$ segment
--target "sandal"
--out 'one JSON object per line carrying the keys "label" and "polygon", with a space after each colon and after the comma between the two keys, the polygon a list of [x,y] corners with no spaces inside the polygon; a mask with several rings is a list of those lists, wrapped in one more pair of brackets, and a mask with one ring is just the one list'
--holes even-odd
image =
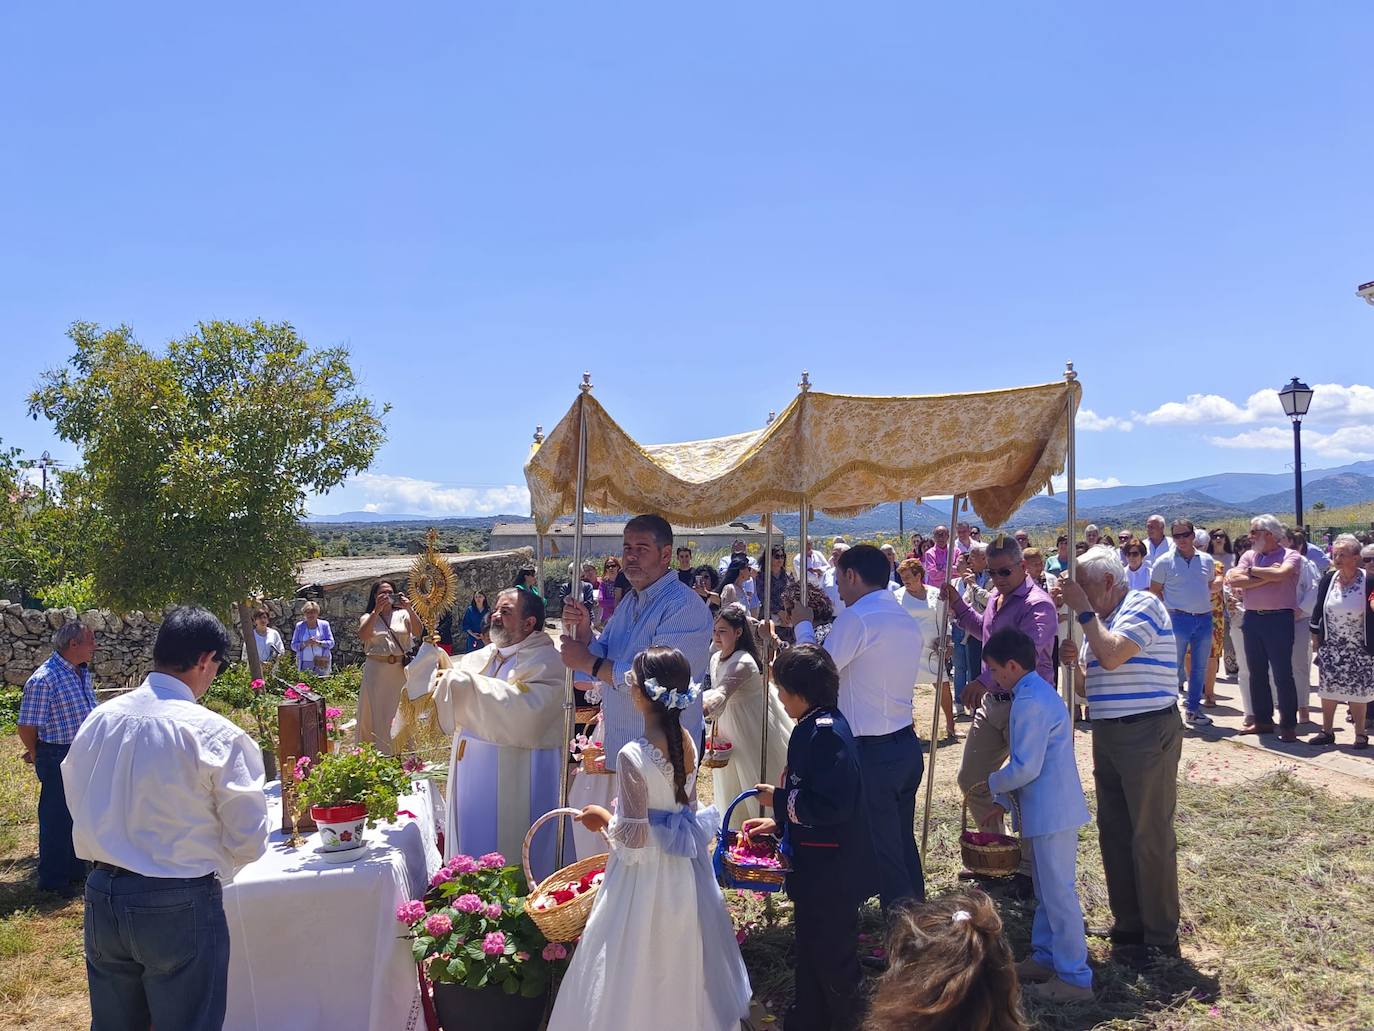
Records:
{"label": "sandal", "polygon": [[1352,748],[1356,750],[1363,750],[1369,748],[1369,739],[1367,735],[1356,735],[1353,743]]}
{"label": "sandal", "polygon": [[1311,736],[1306,743],[1312,746],[1327,746],[1336,744],[1336,738],[1334,732],[1328,731],[1324,731]]}

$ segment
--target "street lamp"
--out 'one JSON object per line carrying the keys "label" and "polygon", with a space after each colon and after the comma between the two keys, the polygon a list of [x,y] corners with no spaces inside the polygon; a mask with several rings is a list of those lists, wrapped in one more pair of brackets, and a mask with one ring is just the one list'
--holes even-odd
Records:
{"label": "street lamp", "polygon": [[1296,527],[1303,528],[1303,516],[1302,479],[1300,434],[1301,420],[1309,410],[1313,394],[1313,390],[1295,376],[1278,394],[1284,411],[1292,421],[1294,436],[1294,455]]}

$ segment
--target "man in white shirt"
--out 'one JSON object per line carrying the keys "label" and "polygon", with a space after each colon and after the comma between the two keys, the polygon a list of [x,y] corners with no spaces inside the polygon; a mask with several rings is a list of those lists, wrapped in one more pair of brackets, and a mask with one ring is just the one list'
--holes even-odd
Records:
{"label": "man in white shirt", "polygon": [[1174,549],[1161,555],[1151,568],[1151,591],[1164,602],[1170,616],[1177,653],[1177,676],[1184,677],[1185,657],[1191,653],[1191,663],[1188,667],[1185,721],[1189,727],[1210,726],[1213,721],[1201,709],[1207,664],[1211,656],[1213,632],[1212,593],[1220,593],[1221,585],[1215,574],[1215,561],[1212,556],[1196,549],[1195,527],[1189,519],[1176,519],[1171,526]]}
{"label": "man in white shirt", "polygon": [[747,558],[747,545],[745,541],[737,538],[732,543],[731,551],[718,560],[717,571],[722,577],[733,560]]}
{"label": "man in white shirt", "polygon": [[1149,517],[1146,524],[1147,537],[1146,544],[1146,564],[1152,567],[1155,560],[1171,548],[1172,544],[1165,534],[1165,518],[1159,514],[1154,514]]}
{"label": "man in white shirt", "polygon": [[229,938],[219,882],[264,853],[269,833],[261,752],[250,736],[232,722],[197,703],[229,660],[230,637],[218,619],[203,608],[181,607],[167,613],[154,644],[154,669],[137,689],[97,707],[81,726],[61,767],[77,855],[94,863],[85,890],[85,944],[93,1031],[153,1026],[181,1031],[219,1031],[226,1012]]}
{"label": "man in white shirt", "polygon": [[[859,749],[865,808],[881,875],[880,897],[885,912],[905,899],[925,899],[924,881],[914,833],[915,798],[923,772],[921,746],[912,725],[912,698],[925,650],[921,625],[909,616],[888,588],[888,561],[879,548],[861,543],[844,552],[838,560],[838,590],[847,608],[838,614],[823,645],[840,671],[839,708],[849,722]],[[793,609],[797,643],[815,643],[809,608]]]}

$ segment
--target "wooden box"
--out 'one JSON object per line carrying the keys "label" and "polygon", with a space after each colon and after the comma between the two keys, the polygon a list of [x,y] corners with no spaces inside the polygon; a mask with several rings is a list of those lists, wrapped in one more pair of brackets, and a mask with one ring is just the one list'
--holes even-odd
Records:
{"label": "wooden box", "polygon": [[[278,753],[283,786],[293,774],[297,758],[307,755],[314,763],[326,749],[327,740],[325,709],[325,701],[321,696],[312,692],[305,692],[296,700],[286,700],[278,704]],[[314,831],[316,827],[307,809],[299,814],[298,827],[303,832]],[[289,835],[292,830],[290,814],[283,803],[282,820],[282,832]]]}

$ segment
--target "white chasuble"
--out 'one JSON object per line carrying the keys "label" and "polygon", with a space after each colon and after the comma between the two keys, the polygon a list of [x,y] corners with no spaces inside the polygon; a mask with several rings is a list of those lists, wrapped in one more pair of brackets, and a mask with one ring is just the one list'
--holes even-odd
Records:
{"label": "white chasuble", "polygon": [[[432,692],[442,730],[453,735],[448,784],[448,805],[445,859],[464,853],[476,857],[496,850],[511,864],[519,865],[524,837],[535,818],[557,807],[560,776],[565,757],[563,698],[565,673],[556,649],[546,633],[537,631],[520,643],[503,649],[491,645],[457,659],[455,668],[435,673]],[[553,872],[555,823],[551,821],[541,828],[531,846],[531,865],[537,880]]]}

